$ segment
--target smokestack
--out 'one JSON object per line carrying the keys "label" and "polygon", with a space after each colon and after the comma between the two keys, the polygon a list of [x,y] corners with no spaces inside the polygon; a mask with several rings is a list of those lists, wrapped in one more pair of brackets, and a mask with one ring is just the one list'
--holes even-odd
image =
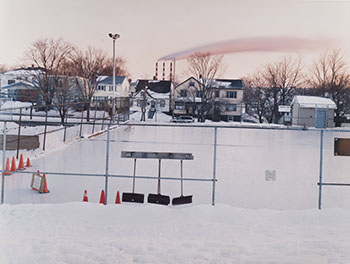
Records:
{"label": "smokestack", "polygon": [[163,62],[163,75],[162,76],[164,81],[165,79],[165,62]]}
{"label": "smokestack", "polygon": [[170,77],[169,75],[170,79],[169,77],[170,81],[172,81],[172,62],[170,62]]}
{"label": "smokestack", "polygon": [[158,80],[158,62],[156,62],[156,67],[155,76],[155,80]]}

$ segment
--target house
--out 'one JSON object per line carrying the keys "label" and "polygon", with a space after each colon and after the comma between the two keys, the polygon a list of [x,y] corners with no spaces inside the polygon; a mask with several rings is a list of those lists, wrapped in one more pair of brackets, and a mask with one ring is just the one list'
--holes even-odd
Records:
{"label": "house", "polygon": [[[45,94],[44,90],[47,90],[48,97],[52,98],[52,102],[58,104],[58,103],[75,102],[82,101],[82,96],[86,91],[87,88],[85,79],[77,76],[53,75],[46,75],[44,71],[40,68],[30,67],[28,68],[21,68],[6,72],[0,75],[1,81],[1,87],[2,93],[6,93],[7,97],[8,97],[15,101],[20,101],[36,103],[44,103]],[[50,90],[55,92],[51,93]]]}
{"label": "house", "polygon": [[0,73],[0,88],[2,89],[7,86],[15,83],[22,82],[30,83],[34,81],[35,81],[35,76],[42,73],[42,69],[41,68],[33,67],[28,67],[26,68],[20,68],[2,73]]}
{"label": "house", "polygon": [[130,84],[126,76],[115,76],[115,90],[113,93],[113,77],[111,76],[99,76],[98,78],[96,90],[93,96],[93,101],[97,102],[100,101],[104,101],[110,99],[114,97],[120,98],[121,97],[129,97],[129,92]]}
{"label": "house", "polygon": [[172,82],[168,80],[138,80],[135,87],[135,92],[132,97],[132,101],[131,105],[134,106],[141,107],[144,100],[146,99],[148,106],[156,111],[162,112],[166,112],[166,113],[170,111],[170,94],[172,87]]}
{"label": "house", "polygon": [[319,128],[334,127],[334,110],[336,109],[336,105],[331,99],[327,98],[312,96],[294,96],[292,102],[292,125],[299,125],[307,127],[314,127]]}
{"label": "house", "polygon": [[[212,106],[206,117],[217,120],[232,121],[241,121],[244,85],[243,80],[231,79],[215,79],[210,82],[210,87],[208,88],[209,96],[214,100],[211,100]],[[203,91],[204,86],[201,81],[193,77],[188,78],[188,79],[176,86],[172,93],[171,110],[175,116],[182,115],[187,115],[198,116],[198,110],[201,104],[201,94]]]}
{"label": "house", "polygon": [[14,82],[8,85],[4,86],[3,86],[1,90],[4,95],[5,93],[7,98],[11,98],[13,101],[30,102],[35,103],[39,102],[40,99],[39,94],[39,90],[34,86],[30,83],[23,81],[19,81],[21,82]]}

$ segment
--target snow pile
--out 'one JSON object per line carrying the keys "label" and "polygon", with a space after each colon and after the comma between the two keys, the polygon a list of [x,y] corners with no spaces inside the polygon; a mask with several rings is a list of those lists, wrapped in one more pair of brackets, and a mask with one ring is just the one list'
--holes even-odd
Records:
{"label": "snow pile", "polygon": [[89,263],[350,263],[350,212],[339,209],[294,211],[252,210],[236,208],[224,205],[212,206],[165,207],[157,205],[102,205],[81,202],[55,205],[19,205],[13,206],[5,205],[0,207],[0,237],[0,264],[13,263]]}

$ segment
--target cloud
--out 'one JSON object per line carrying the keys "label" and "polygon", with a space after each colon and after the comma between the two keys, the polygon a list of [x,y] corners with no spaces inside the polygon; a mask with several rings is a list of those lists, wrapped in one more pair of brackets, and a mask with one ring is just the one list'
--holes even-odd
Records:
{"label": "cloud", "polygon": [[312,50],[325,48],[329,48],[331,44],[331,41],[326,39],[311,39],[291,37],[255,37],[251,38],[246,38],[234,39],[215,43],[194,48],[173,53],[159,58],[159,60],[180,60],[185,59],[193,54],[198,53],[202,53],[209,52],[214,55],[217,54],[238,53],[247,52],[295,52],[305,50]]}

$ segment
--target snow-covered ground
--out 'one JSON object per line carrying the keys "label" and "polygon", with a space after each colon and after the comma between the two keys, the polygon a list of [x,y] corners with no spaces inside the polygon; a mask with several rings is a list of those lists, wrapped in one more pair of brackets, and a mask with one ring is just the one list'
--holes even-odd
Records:
{"label": "snow-covered ground", "polygon": [[[350,189],[343,187],[323,186],[323,211],[317,210],[320,161],[320,132],[316,130],[301,131],[228,128],[231,124],[224,124],[218,131],[217,162],[216,207],[211,207],[212,184],[208,182],[184,182],[185,194],[193,194],[193,204],[184,206],[159,206],[146,203],[142,205],[126,204],[112,205],[117,191],[131,192],[131,179],[109,178],[108,206],[98,204],[100,193],[105,183],[104,177],[61,176],[47,175],[49,194],[40,194],[29,189],[31,175],[16,173],[5,178],[5,205],[0,207],[0,263],[140,263],[350,263],[350,202]],[[111,130],[109,174],[132,175],[133,160],[120,158],[121,150],[148,151],[191,152],[194,156],[194,161],[184,161],[184,178],[213,178],[213,153],[214,129],[203,127],[196,128],[180,127],[146,127],[124,126]],[[32,160],[33,170],[57,172],[92,173],[105,174],[106,134],[91,138],[87,137],[40,156]],[[350,133],[329,130],[324,133],[323,170],[323,182],[348,182],[347,173],[350,169],[349,157],[337,157],[333,155],[333,142],[335,137],[350,137]],[[154,160],[137,160],[137,176],[157,176],[158,162]],[[180,177],[179,161],[163,160],[162,165],[162,176]],[[156,192],[156,180],[137,179],[136,192],[148,194]],[[180,182],[162,180],[162,193],[175,197],[180,195]],[[265,181],[265,170],[276,171],[276,181]],[[84,189],[88,189],[89,203],[81,203]],[[159,120],[169,124],[170,116],[158,115]],[[131,117],[131,123],[139,121],[139,115]]]}
{"label": "snow-covered ground", "polygon": [[28,205],[4,205],[0,207],[0,264],[72,263],[76,264],[97,263],[246,263],[272,263],[281,264],[286,263],[295,264],[350,263],[350,212],[342,209],[327,209],[320,211],[316,209],[279,211],[262,209],[242,209],[220,204],[213,207],[206,205],[179,207],[166,207],[154,205],[103,205],[79,202],[79,203]]}

